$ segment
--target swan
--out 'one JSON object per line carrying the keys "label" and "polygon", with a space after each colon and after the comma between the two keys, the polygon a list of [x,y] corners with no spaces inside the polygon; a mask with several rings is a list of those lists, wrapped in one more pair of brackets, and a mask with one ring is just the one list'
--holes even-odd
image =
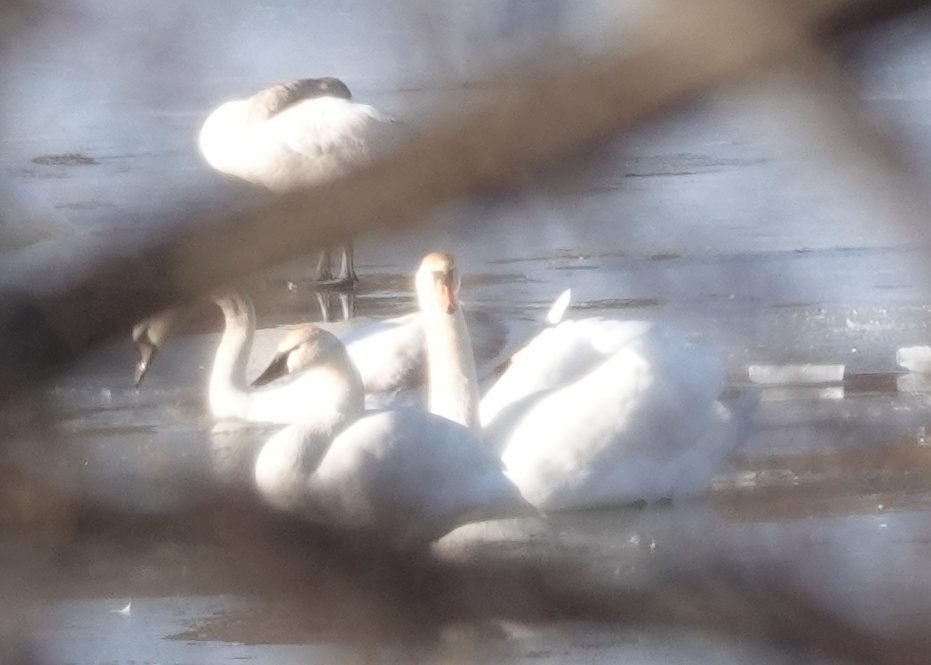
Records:
{"label": "swan", "polygon": [[215,357],[209,380],[208,403],[211,413],[218,418],[234,418],[251,422],[286,424],[297,422],[306,416],[312,405],[317,409],[343,410],[348,407],[338,400],[356,396],[346,391],[347,377],[326,366],[302,373],[283,385],[253,390],[249,389],[245,374],[255,332],[255,315],[252,303],[244,294],[234,289],[227,289],[214,295],[214,301],[223,313],[225,326]]}
{"label": "swan", "polygon": [[458,311],[441,308],[448,289],[459,282],[451,256],[435,254],[426,257],[416,279],[419,298],[426,300],[436,290],[441,307],[431,310],[434,326],[425,326],[431,368],[429,388],[431,410],[476,430],[478,422],[484,440],[500,453],[507,474],[528,501],[543,511],[568,510],[687,496],[704,491],[732,449],[746,437],[758,395],[746,392],[729,408],[719,400],[726,378],[719,358],[687,342],[677,331],[649,322],[588,319],[561,322],[545,330],[515,355],[506,371],[479,403],[465,324]]}
{"label": "swan", "polygon": [[[422,312],[415,312],[363,326],[341,337],[351,357],[362,376],[366,394],[377,400],[392,400],[404,391],[416,391],[422,387],[426,378],[426,354],[424,334],[424,316]],[[252,387],[264,386],[281,377],[304,372],[314,356],[306,341],[314,326],[304,325],[287,332],[279,343],[275,355],[266,368],[252,383]],[[498,363],[498,357],[507,342],[507,331],[500,321],[482,310],[464,313],[476,357],[485,360],[480,376],[489,373]]]}
{"label": "swan", "polygon": [[[332,77],[291,81],[270,87],[247,98],[224,103],[206,118],[199,135],[199,148],[207,163],[216,170],[277,192],[315,185],[346,174],[353,168],[366,162],[393,137],[390,128],[396,121],[370,106],[352,102],[350,90],[343,81]],[[329,267],[331,249],[324,250],[317,265],[317,280],[349,286],[358,280],[354,270],[351,243],[339,244],[341,259],[339,272],[334,281]]]}
{"label": "swan", "polygon": [[502,472],[500,460],[470,430],[441,417],[409,407],[365,412],[362,379],[343,345],[334,335],[315,327],[306,332],[308,348],[315,350],[309,373],[322,372],[341,378],[325,401],[309,401],[304,419],[279,431],[264,444],[256,459],[254,477],[259,494],[273,506],[317,523],[373,534],[399,549],[420,548],[464,523],[538,514]]}
{"label": "swan", "polygon": [[415,286],[419,303],[424,319],[424,329],[428,362],[428,402],[430,411],[480,432],[478,405],[478,382],[474,356],[464,316],[458,304],[458,294],[461,284],[460,275],[451,256],[444,253],[434,252],[425,256],[415,276]]}
{"label": "swan", "polygon": [[165,343],[173,330],[185,316],[184,310],[177,308],[171,308],[141,321],[133,326],[131,334],[134,347],[138,357],[134,372],[134,387],[139,388],[154,358]]}
{"label": "swan", "polygon": [[[378,321],[358,328],[340,337],[362,376],[366,394],[372,404],[388,404],[418,396],[426,375],[426,360],[422,312],[408,314]],[[132,339],[138,357],[134,372],[134,386],[139,387],[159,351],[165,345],[187,315],[186,311],[174,307],[141,321],[133,328]],[[313,358],[312,347],[307,343],[312,324],[304,324],[286,333],[278,343],[276,353],[268,365],[252,383],[252,389],[265,386],[278,379],[304,372]],[[465,314],[478,357],[484,358],[483,373],[489,373],[498,363],[498,357],[507,342],[508,332],[500,320],[481,310]]]}

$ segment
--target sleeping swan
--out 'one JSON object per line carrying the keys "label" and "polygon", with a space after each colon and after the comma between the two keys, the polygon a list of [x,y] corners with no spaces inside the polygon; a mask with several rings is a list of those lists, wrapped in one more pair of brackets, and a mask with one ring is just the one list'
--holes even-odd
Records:
{"label": "sleeping swan", "polygon": [[[369,161],[373,154],[394,139],[394,121],[370,106],[352,102],[349,87],[336,77],[297,80],[273,86],[244,99],[228,102],[215,109],[205,121],[199,136],[199,147],[206,161],[216,170],[277,192],[316,185],[347,174],[351,169]],[[317,280],[348,286],[357,281],[353,265],[351,243],[340,244],[341,256],[340,270],[334,281],[329,268],[329,249],[323,253],[317,267]]]}

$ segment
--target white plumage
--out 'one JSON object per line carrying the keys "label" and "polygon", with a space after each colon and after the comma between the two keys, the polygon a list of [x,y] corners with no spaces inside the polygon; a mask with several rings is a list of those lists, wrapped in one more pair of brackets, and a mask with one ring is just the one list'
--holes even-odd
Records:
{"label": "white plumage", "polygon": [[339,400],[347,399],[346,375],[324,368],[303,373],[286,383],[266,388],[250,389],[245,376],[246,367],[252,347],[255,329],[255,315],[251,301],[238,291],[228,290],[214,297],[223,312],[225,324],[224,332],[217,349],[209,381],[208,402],[211,413],[218,418],[235,418],[251,422],[289,424],[305,419],[312,406],[319,411],[341,412],[348,407]]}
{"label": "white plumage", "polygon": [[500,460],[466,428],[432,414],[409,408],[364,412],[360,378],[340,340],[323,330],[312,330],[316,364],[306,372],[326,371],[344,378],[325,402],[308,401],[304,419],[273,436],[263,447],[256,461],[255,478],[257,489],[272,505],[318,523],[375,534],[399,548],[419,547],[468,522],[536,514],[501,470]]}
{"label": "white plumage", "polygon": [[[370,106],[352,102],[349,88],[340,79],[325,77],[317,79],[304,79],[270,87],[248,98],[224,103],[207,117],[199,136],[199,147],[206,161],[217,170],[278,192],[316,185],[346,174],[353,168],[365,163],[394,139],[393,120]],[[342,265],[336,281],[350,284],[356,280],[349,245],[343,247]],[[329,256],[325,255],[318,268],[318,279],[329,280]]]}
{"label": "white plumage", "polygon": [[705,491],[733,448],[745,437],[756,396],[747,396],[731,410],[718,401],[726,381],[719,359],[693,345],[669,328],[647,322],[588,319],[564,322],[537,337],[513,359],[511,366],[480,403],[485,437],[499,449],[508,474],[530,501],[543,510],[561,510],[691,495]]}
{"label": "white plumage", "polygon": [[[478,405],[474,396],[474,368],[469,368],[471,353],[459,310],[437,318],[439,334],[434,336],[432,327],[425,328],[431,366],[431,409],[474,428],[477,410],[486,442],[500,452],[507,474],[529,501],[542,510],[576,509],[687,495],[704,491],[733,448],[746,438],[757,395],[747,394],[729,408],[718,401],[726,380],[721,362],[706,351],[688,343],[675,331],[650,323],[590,319],[564,322],[543,332],[514,357],[509,368]],[[433,254],[425,259],[416,281],[421,299],[431,299],[431,289],[458,282],[451,257]]]}

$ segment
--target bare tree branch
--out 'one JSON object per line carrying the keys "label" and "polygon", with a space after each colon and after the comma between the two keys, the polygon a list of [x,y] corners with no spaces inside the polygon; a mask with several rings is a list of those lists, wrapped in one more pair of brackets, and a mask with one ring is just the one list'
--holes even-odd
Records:
{"label": "bare tree branch", "polygon": [[[135,252],[115,251],[103,256],[76,283],[60,286],[48,294],[47,275],[60,273],[44,266],[28,277],[33,295],[7,296],[0,307],[0,398],[14,393],[20,385],[31,383],[147,314],[228,281],[276,264],[362,230],[407,228],[442,203],[472,192],[511,185],[523,173],[595,143],[665,107],[796,50],[804,39],[804,28],[824,19],[823,11],[840,3],[816,3],[780,13],[766,3],[708,0],[704,2],[669,2],[644,26],[638,43],[621,55],[611,53],[549,73],[524,86],[508,85],[497,97],[495,106],[467,118],[449,117],[424,138],[351,177],[307,192],[285,197],[266,207],[205,220],[180,237]],[[45,283],[46,292],[35,296],[34,287]]]}

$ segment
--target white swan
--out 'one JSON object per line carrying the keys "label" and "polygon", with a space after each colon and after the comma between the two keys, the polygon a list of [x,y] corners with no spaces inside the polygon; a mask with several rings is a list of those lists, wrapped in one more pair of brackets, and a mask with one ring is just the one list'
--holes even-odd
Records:
{"label": "white swan", "polygon": [[[511,365],[478,405],[468,364],[469,348],[461,316],[453,311],[445,321],[436,316],[436,328],[426,327],[431,367],[430,382],[431,410],[474,428],[479,411],[485,440],[500,452],[507,474],[529,501],[542,510],[564,510],[681,496],[704,491],[732,449],[746,436],[757,395],[748,393],[730,410],[718,401],[726,379],[719,359],[688,343],[677,333],[657,324],[590,319],[564,322],[543,332],[513,358]],[[427,298],[431,290],[458,279],[451,257],[432,255],[426,258],[417,278],[418,293]]]}
{"label": "white swan", "polygon": [[[362,377],[365,390],[371,404],[386,404],[418,398],[426,377],[426,356],[422,313],[414,313],[379,321],[358,328],[340,337]],[[132,338],[138,356],[133,383],[138,387],[158,353],[189,313],[175,307],[143,320],[133,328]],[[276,353],[269,364],[251,384],[254,389],[286,376],[290,377],[306,370],[313,357],[313,349],[307,342],[312,325],[306,324],[287,332],[278,344]],[[507,330],[501,321],[483,311],[475,311],[466,315],[477,357],[485,359],[484,371],[490,374],[507,342]]]}
{"label": "white swan", "polygon": [[[341,338],[362,378],[366,395],[390,395],[398,391],[416,387],[423,382],[423,328],[419,313],[377,322],[349,333]],[[289,331],[280,341],[275,355],[268,365],[252,383],[253,388],[263,386],[284,376],[302,373],[315,363],[314,348],[312,342],[318,328],[310,323]]]}
{"label": "white swan", "polygon": [[[424,336],[424,316],[422,312],[416,312],[363,326],[341,337],[362,377],[366,394],[377,401],[391,401],[403,391],[417,391],[425,384],[427,363]],[[305,325],[289,331],[278,344],[276,354],[261,375],[251,383],[253,387],[263,386],[283,376],[303,372],[313,359],[313,352],[305,343],[313,325]],[[484,360],[481,376],[492,371],[507,341],[507,331],[499,320],[482,311],[472,311],[465,314],[471,341],[476,357]]]}
{"label": "white swan", "polygon": [[[269,87],[246,99],[227,102],[211,113],[203,124],[199,137],[199,147],[206,161],[217,170],[278,192],[314,185],[344,175],[353,168],[367,161],[391,139],[393,120],[369,106],[352,102],[349,88],[340,79],[325,77],[294,81]],[[357,281],[353,265],[351,244],[341,244],[341,265],[335,283],[350,284]],[[329,249],[321,257],[317,270],[317,280],[331,281]]]}
{"label": "white swan", "polygon": [[217,349],[209,381],[208,402],[211,413],[218,418],[235,418],[251,422],[289,424],[303,420],[312,409],[340,411],[349,408],[339,400],[355,396],[348,393],[345,384],[347,377],[324,366],[296,376],[293,380],[282,385],[261,389],[250,389],[246,380],[245,372],[255,333],[255,315],[251,301],[238,291],[230,289],[213,296],[223,313],[225,325],[223,335]]}
{"label": "white swan", "polygon": [[255,463],[255,482],[260,494],[272,505],[318,523],[375,534],[397,548],[421,547],[464,523],[537,514],[502,472],[499,458],[464,427],[434,415],[410,408],[363,412],[362,381],[344,346],[331,333],[315,328],[307,332],[308,343],[315,350],[311,373],[321,371],[343,379],[324,403],[310,402],[305,419],[273,436],[262,448]]}

